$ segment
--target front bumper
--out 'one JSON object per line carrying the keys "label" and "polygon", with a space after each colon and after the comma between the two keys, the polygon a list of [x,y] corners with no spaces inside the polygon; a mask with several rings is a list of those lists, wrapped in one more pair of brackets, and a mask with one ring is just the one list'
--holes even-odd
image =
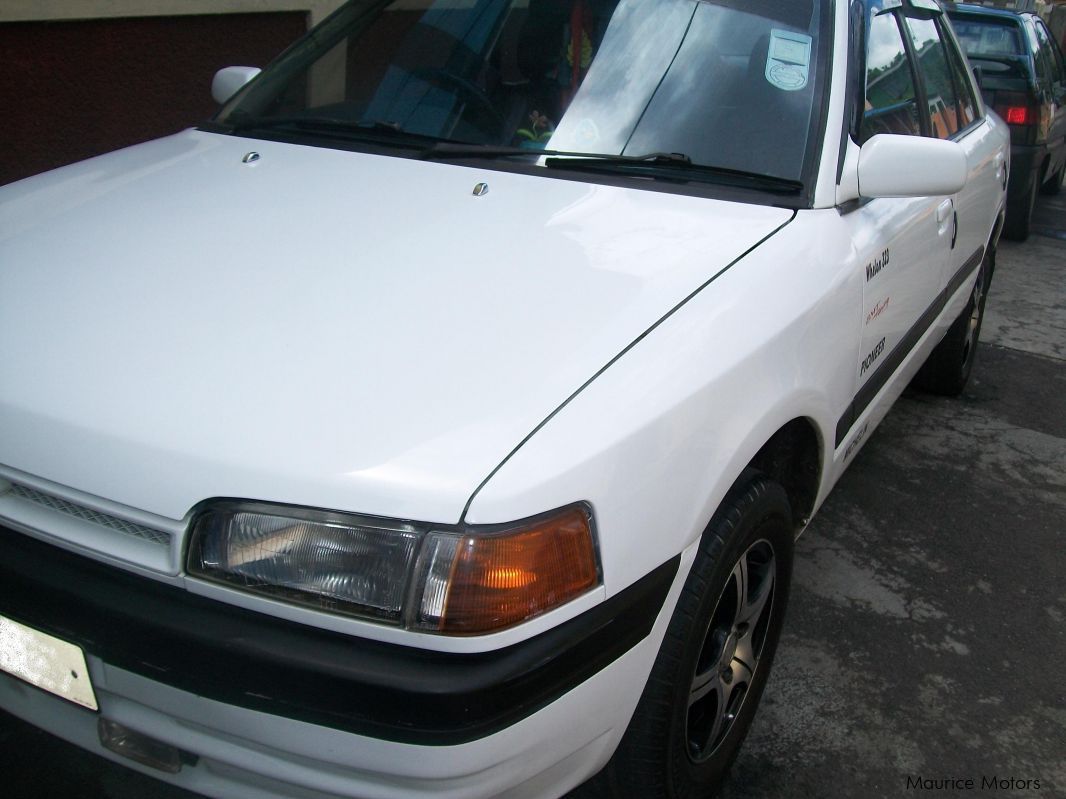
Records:
{"label": "front bumper", "polygon": [[[529,640],[493,652],[473,654],[441,653],[358,639],[281,620],[220,603],[86,559],[0,527],[0,614],[83,648],[103,716],[192,754],[198,761],[171,780],[211,795],[250,795],[306,795],[305,790],[351,796],[494,795],[523,782],[537,786],[565,761],[573,774],[577,760],[601,764],[621,734],[653,660],[658,636],[651,634],[679,569],[677,557],[596,608]],[[101,752],[95,737],[96,715],[3,675],[0,679],[0,706],[74,742]]]}

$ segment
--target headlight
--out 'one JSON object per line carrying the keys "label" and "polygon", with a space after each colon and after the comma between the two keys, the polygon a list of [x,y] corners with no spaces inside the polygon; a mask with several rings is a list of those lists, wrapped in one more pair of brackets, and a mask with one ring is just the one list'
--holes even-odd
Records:
{"label": "headlight", "polygon": [[230,502],[216,504],[199,515],[194,522],[187,564],[189,574],[321,610],[366,617],[423,631],[453,634],[477,634],[503,629],[551,610],[599,585],[600,578],[590,516],[585,506],[576,506],[512,525],[450,529],[267,504]]}
{"label": "headlight", "polygon": [[344,515],[259,505],[227,505],[212,510],[198,517],[190,546],[189,573],[229,583],[257,592],[310,605],[325,610],[355,613],[392,621],[400,620],[408,576],[422,534],[411,525],[378,526]]}

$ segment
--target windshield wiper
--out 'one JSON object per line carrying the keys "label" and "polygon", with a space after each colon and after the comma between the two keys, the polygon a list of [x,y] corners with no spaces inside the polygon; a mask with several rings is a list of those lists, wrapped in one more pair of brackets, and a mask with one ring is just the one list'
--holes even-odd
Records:
{"label": "windshield wiper", "polygon": [[804,187],[803,182],[770,175],[710,165],[694,163],[686,155],[675,153],[652,153],[642,156],[550,157],[545,160],[545,167],[553,168],[627,174],[672,180],[711,182],[784,194],[800,193]]}
{"label": "windshield wiper", "polygon": [[694,163],[688,155],[681,153],[657,152],[640,155],[623,155],[536,149],[502,145],[438,142],[422,152],[422,159],[482,157],[545,157],[544,166],[552,168],[629,174],[648,177],[677,180],[695,180],[751,188],[777,193],[797,194],[803,190],[803,182],[764,174]]}
{"label": "windshield wiper", "polygon": [[290,130],[350,140],[379,142],[414,147],[425,147],[428,142],[441,143],[437,137],[405,131],[396,123],[377,120],[347,120],[329,117],[303,116],[286,116],[282,117],[258,117],[235,123],[230,127],[233,133],[280,131]]}
{"label": "windshield wiper", "polygon": [[611,154],[599,154],[586,152],[528,148],[516,146],[441,141],[430,146],[420,155],[423,159],[446,158],[483,157],[489,158],[496,157],[526,156],[531,157],[562,157],[578,159],[607,160],[621,159],[626,161],[655,162],[663,161],[685,163],[692,163],[686,155],[678,153],[654,153],[638,156],[623,156]]}

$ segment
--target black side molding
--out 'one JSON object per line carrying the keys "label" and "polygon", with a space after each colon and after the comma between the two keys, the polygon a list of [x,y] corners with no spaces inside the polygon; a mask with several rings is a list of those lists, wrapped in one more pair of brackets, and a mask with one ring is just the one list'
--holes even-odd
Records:
{"label": "black side molding", "polygon": [[576,618],[527,640],[493,652],[470,654],[444,653],[368,640],[314,628],[228,605],[76,555],[0,526],[0,614],[77,645],[110,664],[176,688],[225,703],[391,741],[427,745],[454,745],[487,736],[531,715],[616,660],[649,634],[680,565],[679,554],[618,594]]}

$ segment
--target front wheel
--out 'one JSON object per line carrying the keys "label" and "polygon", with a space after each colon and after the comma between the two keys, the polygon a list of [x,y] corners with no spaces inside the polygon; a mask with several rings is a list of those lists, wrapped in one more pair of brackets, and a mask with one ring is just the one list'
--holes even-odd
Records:
{"label": "front wheel", "polygon": [[749,469],[727,496],[706,531],[638,707],[614,758],[601,776],[612,795],[630,799],[707,797],[722,782],[738,752],[753,717],[768,676],[781,631],[790,585],[793,555],[793,530],[790,506],[783,488],[763,475]]}

